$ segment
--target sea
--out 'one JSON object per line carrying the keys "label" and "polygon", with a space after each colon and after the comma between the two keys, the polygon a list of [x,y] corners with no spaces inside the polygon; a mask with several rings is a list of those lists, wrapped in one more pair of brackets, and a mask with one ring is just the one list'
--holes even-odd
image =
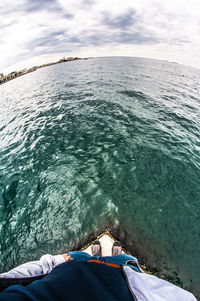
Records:
{"label": "sea", "polygon": [[131,243],[131,252],[157,275],[174,283],[192,292],[196,297],[200,297],[200,70],[170,62],[149,59],[129,57],[101,57],[63,63],[43,68],[10,81],[0,86],[0,272],[4,272],[27,261],[38,259],[46,253],[55,254],[62,252],[91,233],[108,225],[123,233],[123,242]]}

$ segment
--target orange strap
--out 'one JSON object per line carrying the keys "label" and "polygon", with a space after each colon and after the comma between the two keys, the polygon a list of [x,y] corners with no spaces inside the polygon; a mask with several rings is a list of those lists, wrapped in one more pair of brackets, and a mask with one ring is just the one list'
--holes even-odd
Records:
{"label": "orange strap", "polygon": [[96,260],[89,260],[86,262],[93,262],[103,264],[116,268],[121,268],[120,265],[110,263],[102,261]]}

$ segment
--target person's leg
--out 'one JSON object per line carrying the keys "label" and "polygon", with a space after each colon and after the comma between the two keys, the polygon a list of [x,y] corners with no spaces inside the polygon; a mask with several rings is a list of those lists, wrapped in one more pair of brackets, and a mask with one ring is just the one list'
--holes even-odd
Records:
{"label": "person's leg", "polygon": [[98,250],[97,254],[93,254],[97,251],[97,248],[95,247],[100,247],[100,243],[96,243],[98,242],[96,240],[93,245],[92,254],[92,256],[85,252],[79,251],[72,251],[67,253],[69,256],[70,254],[70,259],[78,261],[98,260],[122,266],[124,265],[128,265],[129,266],[135,270],[139,272],[141,272],[137,258],[130,255],[125,254],[121,254],[116,256],[107,256],[101,257]]}
{"label": "person's leg", "polygon": [[88,254],[88,253],[81,251],[71,251],[66,254],[70,255],[70,259],[78,261],[89,261],[87,260],[91,259],[91,255]]}
{"label": "person's leg", "polygon": [[120,242],[119,241],[115,241],[113,244],[112,249],[112,256],[101,257],[101,260],[107,262],[121,266],[126,265],[130,266],[130,267],[139,272],[141,271],[139,265],[137,258],[127,254],[122,254],[122,247]]}
{"label": "person's leg", "polygon": [[125,254],[121,254],[115,257],[117,257],[117,261],[118,260],[125,262],[130,261],[134,261],[139,265],[137,258],[131,255]]}
{"label": "person's leg", "polygon": [[119,254],[121,255],[113,256],[107,256],[101,257],[104,261],[108,261],[114,264],[123,265],[127,263],[129,261],[133,261],[137,263],[138,265],[138,262],[137,258],[133,257],[133,256],[125,254]]}
{"label": "person's leg", "polygon": [[68,255],[70,255],[70,259],[72,259],[78,261],[87,261],[91,259],[98,259],[101,255],[101,245],[99,241],[100,240],[95,240],[93,243],[91,248],[92,256],[85,252],[81,251],[74,251],[68,252]]}
{"label": "person's leg", "polygon": [[114,256],[110,256],[100,257],[100,259],[99,260],[114,264],[122,266],[125,265],[127,265],[134,269],[135,271],[140,272],[141,272],[137,258],[130,255],[124,254],[119,254],[121,255]]}

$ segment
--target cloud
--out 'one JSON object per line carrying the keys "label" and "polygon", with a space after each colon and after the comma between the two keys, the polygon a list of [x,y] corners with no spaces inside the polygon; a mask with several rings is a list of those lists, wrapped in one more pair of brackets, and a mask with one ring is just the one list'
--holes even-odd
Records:
{"label": "cloud", "polygon": [[140,32],[134,32],[136,33],[129,32],[123,33],[125,32],[121,32],[117,37],[117,39],[118,43],[127,44],[146,44],[159,43],[160,41],[158,37],[154,36],[147,32],[146,35]]}
{"label": "cloud", "polygon": [[2,23],[4,22],[0,23],[1,30],[8,28],[9,28],[15,24],[16,24],[16,21],[12,21],[10,22],[6,22]]}
{"label": "cloud", "polygon": [[27,52],[31,47],[33,56],[46,54],[51,53],[59,53],[68,51],[68,52],[75,46],[80,45],[78,46],[83,46],[84,42],[83,42],[78,38],[75,36],[69,36],[65,30],[61,30],[59,31],[55,31],[47,33],[42,36],[38,37],[30,42],[27,46],[26,44]]}
{"label": "cloud", "polygon": [[30,12],[32,12],[44,10],[51,10],[53,9],[55,11],[62,11],[62,8],[56,0],[33,0],[27,0],[24,6],[24,10],[29,13]]}
{"label": "cloud", "polygon": [[40,47],[46,46],[50,47],[56,45],[59,41],[59,37],[63,37],[65,33],[65,31],[64,30],[60,30],[58,31],[54,31],[40,37],[35,38],[35,39],[30,41],[30,42],[27,46],[29,49],[32,48],[33,52],[35,48]]}
{"label": "cloud", "polygon": [[116,16],[110,16],[112,15],[108,12],[106,12],[102,23],[107,26],[115,29],[117,28],[122,29],[126,29],[132,27],[136,22],[137,24],[137,14],[135,10],[131,9],[131,10]]}
{"label": "cloud", "polygon": [[96,2],[93,0],[83,0],[82,3],[83,5],[91,7],[93,4],[94,6]]}
{"label": "cloud", "polygon": [[199,35],[200,21],[199,17],[200,13],[200,7],[197,0],[168,0],[166,3],[161,0],[133,0],[127,0],[121,1],[115,0],[67,0],[18,0],[16,3],[11,0],[1,0],[0,9],[1,18],[0,21],[0,72],[5,72],[5,66],[11,69],[14,58],[21,63],[23,69],[23,55],[26,62],[32,62],[34,57],[38,57],[38,64],[42,55],[49,54],[49,62],[54,53],[64,55],[72,51],[71,55],[88,54],[88,48],[91,56],[108,55],[115,53],[119,53],[119,55],[129,55],[132,53],[137,56],[143,55],[147,57],[151,55],[152,58],[165,59],[185,63],[187,62],[192,65],[197,66],[199,59],[199,50],[200,44]]}
{"label": "cloud", "polygon": [[132,45],[142,45],[146,44],[159,43],[159,38],[152,35],[148,33],[143,34],[142,32],[135,32],[135,33],[127,31],[121,31],[117,32],[112,32],[114,33],[106,32],[101,33],[103,32],[97,34],[95,33],[91,35],[85,36],[84,40],[82,42],[81,40],[82,46],[86,46],[90,45],[92,46],[117,45],[127,45],[125,44]]}

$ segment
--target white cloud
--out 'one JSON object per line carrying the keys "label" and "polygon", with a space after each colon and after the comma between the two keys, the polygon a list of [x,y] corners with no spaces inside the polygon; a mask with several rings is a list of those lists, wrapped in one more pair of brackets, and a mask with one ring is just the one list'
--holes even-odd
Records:
{"label": "white cloud", "polygon": [[158,0],[117,0],[113,1],[101,0],[81,0],[77,1],[71,0],[18,0],[17,3],[10,0],[2,0],[0,6],[1,17],[0,22],[1,29],[0,36],[0,72],[7,73],[16,69],[22,69],[27,66],[43,63],[44,59],[48,62],[59,57],[71,55],[82,56],[123,55],[141,56],[174,61],[200,68],[199,50],[200,42],[200,6],[197,0],[170,0],[166,1]]}

